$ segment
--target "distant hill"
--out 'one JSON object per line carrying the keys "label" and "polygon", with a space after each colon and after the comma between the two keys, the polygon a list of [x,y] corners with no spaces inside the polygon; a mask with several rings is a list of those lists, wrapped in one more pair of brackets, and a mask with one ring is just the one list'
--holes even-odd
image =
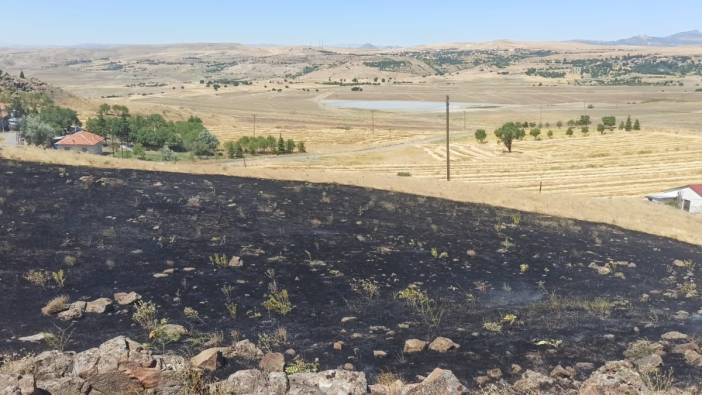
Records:
{"label": "distant hill", "polygon": [[641,46],[674,46],[697,45],[702,45],[702,33],[698,30],[693,30],[691,31],[683,32],[663,37],[657,37],[642,35],[611,41],[575,40],[578,42],[601,45],[618,45]]}

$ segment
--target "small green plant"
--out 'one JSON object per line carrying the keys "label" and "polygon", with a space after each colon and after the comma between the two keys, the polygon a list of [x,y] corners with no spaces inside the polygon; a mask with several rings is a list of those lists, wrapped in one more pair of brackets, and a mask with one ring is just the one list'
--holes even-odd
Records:
{"label": "small green plant", "polygon": [[483,323],[483,328],[487,331],[495,333],[499,333],[502,332],[503,328],[502,324],[498,322],[489,321]]}
{"label": "small green plant", "polygon": [[528,272],[529,268],[529,265],[527,264],[520,264],[520,271],[521,273],[525,273]]}
{"label": "small green plant", "polygon": [[65,286],[66,277],[65,273],[62,268],[60,270],[51,273],[52,278],[57,287],[62,288]]}
{"label": "small green plant", "polygon": [[132,316],[132,320],[135,322],[148,332],[152,331],[158,326],[159,322],[157,319],[157,306],[152,302],[139,301],[135,306],[135,310]]}
{"label": "small green plant", "polygon": [[672,368],[664,372],[659,368],[642,374],[641,377],[644,383],[648,389],[656,393],[673,393],[674,377],[674,372]]}
{"label": "small green plant", "polygon": [[71,342],[72,336],[75,329],[72,324],[66,327],[61,327],[55,324],[54,325],[56,329],[55,331],[43,333],[44,337],[43,341],[47,346],[49,348],[53,350],[57,350],[61,352],[64,352],[66,348]]}
{"label": "small green plant", "polygon": [[47,272],[40,270],[31,270],[24,273],[23,278],[34,286],[38,286],[44,288],[48,283],[50,279],[49,275]]}
{"label": "small green plant", "polygon": [[315,373],[319,371],[319,363],[315,361],[316,362],[307,362],[302,358],[298,356],[290,363],[285,367],[285,372],[289,375],[299,373]]}
{"label": "small green plant", "polygon": [[149,334],[149,338],[155,343],[161,347],[161,353],[165,355],[165,347],[169,344],[174,343],[179,341],[181,337],[180,333],[168,329],[168,321],[165,319],[161,319],[160,321],[156,321],[155,324]]}
{"label": "small green plant", "polygon": [[200,317],[199,313],[196,309],[189,307],[185,307],[183,311],[185,317],[191,320],[196,321],[202,321]]}
{"label": "small green plant", "polygon": [[403,300],[413,311],[419,315],[426,326],[431,329],[437,328],[440,324],[445,313],[445,309],[433,299],[429,297],[427,293],[415,285],[411,285],[397,293],[397,299]]}
{"label": "small green plant", "polygon": [[278,327],[275,331],[271,332],[263,332],[258,335],[258,344],[259,348],[267,352],[271,352],[278,348],[287,344],[288,340],[288,336],[287,329],[283,327]]}
{"label": "small green plant", "polygon": [[288,314],[294,307],[289,299],[288,292],[285,288],[281,290],[271,291],[268,295],[266,299],[262,304],[269,312],[271,311],[279,314],[284,316]]}
{"label": "small green plant", "polygon": [[512,222],[515,226],[519,226],[519,225],[521,222],[521,215],[518,213],[511,215],[512,221]]}
{"label": "small green plant", "polygon": [[229,266],[229,262],[228,258],[226,254],[218,254],[216,253],[210,256],[209,255],[209,260],[212,265],[213,265],[215,269],[222,268],[226,268]]}
{"label": "small green plant", "polygon": [[350,285],[353,291],[360,295],[369,299],[373,299],[379,296],[380,292],[380,287],[375,280],[367,279],[353,279]]}
{"label": "small green plant", "polygon": [[235,319],[237,315],[238,304],[231,302],[226,302],[225,305],[225,307],[229,315],[232,319]]}
{"label": "small green plant", "polygon": [[511,326],[516,324],[518,322],[518,318],[515,314],[509,313],[507,314],[505,314],[502,319],[502,322]]}

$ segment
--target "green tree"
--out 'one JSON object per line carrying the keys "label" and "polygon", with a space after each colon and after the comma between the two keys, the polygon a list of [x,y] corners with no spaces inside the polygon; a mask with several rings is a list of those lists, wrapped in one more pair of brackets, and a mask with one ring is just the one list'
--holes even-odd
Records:
{"label": "green tree", "polygon": [[277,152],[278,154],[282,154],[285,153],[285,142],[282,136],[282,135],[280,136],[279,137],[277,147]]}
{"label": "green tree", "polygon": [[630,116],[628,116],[625,125],[625,130],[627,131],[631,131],[632,129],[632,121]]}
{"label": "green tree", "polygon": [[47,147],[51,145],[52,138],[56,136],[57,132],[49,123],[42,121],[40,116],[37,114],[32,114],[27,116],[22,125],[21,132],[22,137],[30,144]]}
{"label": "green tree", "polygon": [[625,125],[624,121],[620,121],[619,128],[619,130],[625,130]]}
{"label": "green tree", "polygon": [[577,125],[580,126],[587,126],[591,124],[592,123],[591,119],[589,115],[581,115],[579,120],[577,121]]}
{"label": "green tree", "polygon": [[557,128],[561,129],[563,126],[563,122],[559,120],[556,124]]}
{"label": "green tree", "polygon": [[227,141],[224,145],[224,150],[226,154],[227,158],[231,159],[235,158],[236,152],[236,150],[235,143],[231,141]]}
{"label": "green tree", "polygon": [[547,135],[549,139],[552,139],[554,136],[554,132],[552,130],[548,130]]}
{"label": "green tree", "polygon": [[297,149],[299,153],[305,153],[306,151],[306,149],[304,141],[299,141],[297,144]]}
{"label": "green tree", "polygon": [[535,140],[538,140],[540,138],[541,130],[540,128],[532,128],[529,133]]}
{"label": "green tree", "polygon": [[602,118],[602,124],[606,127],[612,129],[614,129],[616,126],[616,117],[612,116],[606,116]]}
{"label": "green tree", "polygon": [[566,132],[566,135],[570,137],[572,137],[574,135],[574,131],[572,127],[569,127]]}
{"label": "green tree", "polygon": [[209,156],[214,155],[219,144],[218,139],[211,133],[206,129],[203,128],[199,133],[197,137],[194,141],[191,146],[191,150],[195,155],[204,156]]}
{"label": "green tree", "polygon": [[139,159],[144,160],[146,157],[146,152],[143,145],[142,145],[138,143],[136,144],[135,144],[132,150],[133,154]]}
{"label": "green tree", "polygon": [[636,119],[633,126],[633,130],[639,131],[640,129],[641,131],[641,128],[639,120],[640,119]]}
{"label": "green tree", "polygon": [[605,132],[606,128],[604,124],[598,124],[597,129],[597,131],[601,133],[601,134],[605,134]]}
{"label": "green tree", "polygon": [[285,152],[288,154],[293,153],[296,145],[293,139],[287,139],[286,142]]}
{"label": "green tree", "polygon": [[479,129],[475,131],[475,136],[476,140],[480,142],[480,143],[484,143],[487,137],[487,134],[485,130],[483,129]]}
{"label": "green tree", "polygon": [[498,140],[505,145],[505,146],[510,154],[512,151],[512,145],[514,140],[519,140],[523,138],[525,134],[525,130],[513,122],[508,122],[494,132]]}
{"label": "green tree", "polygon": [[589,127],[585,126],[584,125],[581,129],[581,133],[584,135],[587,135],[589,132]]}
{"label": "green tree", "polygon": [[25,75],[23,71],[20,71],[19,78],[21,79],[25,79]]}
{"label": "green tree", "polygon": [[237,158],[243,158],[244,156],[244,151],[241,145],[237,142],[236,144],[235,142],[235,153],[234,157]]}

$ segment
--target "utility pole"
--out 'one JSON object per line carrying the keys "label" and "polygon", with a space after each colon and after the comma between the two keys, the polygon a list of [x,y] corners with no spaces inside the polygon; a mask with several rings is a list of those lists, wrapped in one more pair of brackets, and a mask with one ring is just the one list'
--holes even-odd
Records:
{"label": "utility pole", "polygon": [[465,132],[466,128],[466,112],[464,109],[463,114],[463,129]]}
{"label": "utility pole", "polygon": [[253,137],[257,136],[256,135],[256,115],[254,112],[253,117]]}
{"label": "utility pole", "polygon": [[447,181],[450,181],[450,140],[449,142],[450,134],[450,127],[449,123],[450,117],[450,99],[448,95],[446,97],[446,161],[447,171],[446,173]]}
{"label": "utility pole", "polygon": [[374,115],[375,111],[373,110],[371,110],[371,117],[372,125],[371,130],[373,134],[374,132]]}

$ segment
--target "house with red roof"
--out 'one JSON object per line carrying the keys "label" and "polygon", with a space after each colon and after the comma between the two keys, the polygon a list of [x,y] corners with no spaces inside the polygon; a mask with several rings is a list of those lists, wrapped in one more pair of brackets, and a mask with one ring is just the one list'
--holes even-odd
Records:
{"label": "house with red roof", "polygon": [[663,192],[647,196],[648,201],[667,204],[682,210],[692,213],[702,213],[702,184],[691,184],[689,185],[673,189]]}
{"label": "house with red roof", "polygon": [[101,136],[83,130],[66,136],[54,144],[56,149],[69,151],[86,152],[96,154],[102,154],[102,149],[105,139]]}

